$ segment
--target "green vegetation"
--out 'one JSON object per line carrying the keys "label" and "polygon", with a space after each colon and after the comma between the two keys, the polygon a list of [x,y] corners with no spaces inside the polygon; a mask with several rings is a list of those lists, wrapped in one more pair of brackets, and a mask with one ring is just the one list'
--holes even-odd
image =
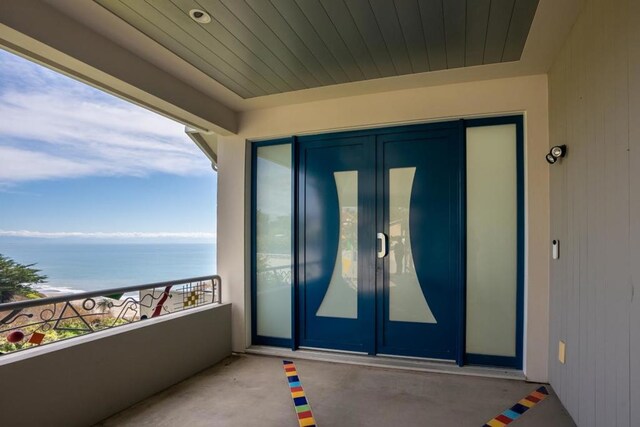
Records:
{"label": "green vegetation", "polygon": [[[41,330],[37,330],[45,335],[42,344],[58,341],[90,333],[86,330],[87,326],[81,320],[77,318],[75,319],[66,319],[60,322],[59,327],[64,329],[62,330],[52,328],[44,332]],[[94,331],[106,329],[115,326],[131,323],[122,319],[115,320],[112,316],[106,316],[102,318],[87,319]],[[29,344],[26,339],[17,343],[11,343],[4,339],[0,339],[0,353],[7,353],[26,348],[37,346],[33,344]],[[27,328],[27,330],[22,330],[27,334],[37,331],[33,328]],[[50,322],[49,324],[50,328],[54,322]],[[74,329],[76,330],[63,330],[65,329]]]}
{"label": "green vegetation", "polygon": [[[68,309],[65,315],[65,310],[60,304],[56,310],[56,304],[49,304],[25,309],[20,313],[23,317],[12,323],[9,330],[0,334],[0,355],[39,345],[28,342],[30,336],[35,332],[44,334],[41,344],[58,341],[129,323],[132,319],[127,320],[114,317],[110,311],[109,300],[104,298],[97,301],[95,310],[85,310],[80,302],[68,302],[74,306],[75,316]],[[47,276],[40,274],[40,270],[33,268],[34,264],[22,265],[0,253],[0,303],[8,302],[21,298],[34,299],[44,297],[31,286],[46,282]],[[8,342],[7,337],[13,331],[18,331],[24,333],[24,339],[16,343]],[[43,310],[47,310],[58,315],[43,323],[37,320]],[[90,329],[85,322],[89,323]]]}
{"label": "green vegetation", "polygon": [[18,263],[0,253],[0,303],[10,302],[14,296],[21,295],[27,298],[35,298],[39,297],[38,293],[33,290],[32,285],[46,282],[47,276],[40,274],[40,270],[33,268],[34,264],[24,265]]}
{"label": "green vegetation", "polygon": [[[45,336],[42,343],[52,342],[85,334],[85,331],[55,330],[51,329],[43,333]],[[33,346],[25,340],[17,343],[11,343],[5,340],[0,343],[0,352],[7,353],[25,348]],[[72,321],[66,321],[65,328],[87,328],[81,321],[70,322]]]}

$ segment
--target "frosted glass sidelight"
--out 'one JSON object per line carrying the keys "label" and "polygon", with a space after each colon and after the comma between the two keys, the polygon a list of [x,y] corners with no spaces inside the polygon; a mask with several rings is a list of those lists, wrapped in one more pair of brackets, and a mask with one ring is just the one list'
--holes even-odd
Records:
{"label": "frosted glass sidelight", "polygon": [[291,306],[292,266],[291,227],[292,223],[291,212],[292,185],[291,178],[291,144],[257,147],[256,180],[256,284],[256,314],[257,334],[261,336],[280,338],[291,338]]}
{"label": "frosted glass sidelight", "polygon": [[346,171],[342,172],[333,172],[337,190],[340,215],[339,241],[335,264],[330,283],[316,315],[323,317],[331,317],[356,319],[358,315],[358,188],[358,171]]}
{"label": "frosted glass sidelight", "polygon": [[390,168],[389,173],[389,243],[390,247],[389,260],[389,320],[420,323],[437,323],[422,291],[416,272],[411,249],[411,235],[409,226],[411,193],[416,170],[415,166],[404,168]]}
{"label": "frosted glass sidelight", "polygon": [[517,172],[516,149],[516,124],[468,128],[466,133],[467,181],[467,280],[466,353],[512,357],[516,355],[517,238]]}

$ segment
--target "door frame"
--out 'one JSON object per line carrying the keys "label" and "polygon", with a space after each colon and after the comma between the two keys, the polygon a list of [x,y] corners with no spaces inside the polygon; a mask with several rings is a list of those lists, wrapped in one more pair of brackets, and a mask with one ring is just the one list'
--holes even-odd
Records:
{"label": "door frame", "polygon": [[[380,170],[376,177],[377,181],[377,190],[380,195],[377,200],[376,213],[377,211],[376,230],[386,232],[385,204],[387,200],[383,197],[385,193],[384,148],[384,137],[388,135],[400,136],[398,141],[428,138],[429,134],[441,131],[446,131],[458,134],[456,143],[459,155],[456,164],[457,169],[455,186],[458,196],[456,201],[448,206],[455,206],[457,214],[454,220],[455,226],[459,231],[458,236],[458,241],[454,243],[453,252],[457,253],[457,264],[453,269],[456,296],[453,305],[457,315],[454,323],[456,336],[451,359],[445,359],[455,361],[459,367],[464,363],[464,352],[465,324],[464,320],[466,295],[464,242],[465,226],[463,211],[465,195],[464,152],[464,145],[465,141],[461,136],[464,129],[463,119],[454,121],[443,122],[441,126],[418,127],[414,126],[400,127],[398,132],[386,132],[382,134],[376,134],[377,163],[376,168]],[[386,298],[385,282],[389,260],[385,257],[384,259],[376,259],[376,267],[377,325],[381,328],[384,322]],[[382,340],[384,331],[380,329],[376,331],[376,350],[381,350],[379,344]],[[420,358],[425,356],[408,355],[398,352],[384,355],[393,355]]]}
{"label": "door frame", "polygon": [[[473,119],[460,119],[437,122],[322,133],[313,135],[295,136],[263,141],[249,141],[251,148],[251,213],[250,222],[251,314],[251,336],[253,344],[288,347],[294,350],[299,348],[299,327],[298,320],[300,315],[299,298],[300,273],[298,232],[299,228],[297,201],[300,189],[299,174],[299,141],[315,141],[358,136],[374,137],[392,133],[427,131],[455,127],[459,130],[459,142],[462,146],[462,164],[459,175],[461,191],[459,205],[460,236],[461,240],[459,247],[460,253],[459,309],[458,344],[455,361],[460,366],[471,364],[486,365],[522,369],[523,364],[524,344],[523,336],[524,332],[525,212],[524,200],[525,196],[524,157],[524,116],[520,113],[511,115]],[[502,124],[516,124],[517,208],[517,275],[516,308],[516,356],[512,357],[466,354],[466,173],[466,129],[470,127],[500,125]],[[256,199],[256,153],[258,147],[279,144],[292,144],[292,203],[291,207],[292,223],[292,254],[291,319],[292,338],[288,339],[261,336],[257,335],[256,320],[256,213],[254,208]],[[377,320],[379,308],[376,300],[374,316]],[[376,150],[376,168],[380,161]],[[376,182],[376,191],[380,183]],[[378,220],[376,213],[376,225]]]}
{"label": "door frame", "polygon": [[295,284],[297,280],[296,270],[298,265],[296,248],[297,244],[296,221],[296,192],[292,190],[291,201],[291,213],[292,217],[291,226],[292,269],[291,274],[292,282],[291,296],[292,300],[291,309],[291,339],[257,335],[257,316],[256,312],[257,302],[257,224],[257,212],[255,208],[257,199],[257,148],[278,145],[291,144],[291,160],[292,164],[291,173],[291,182],[294,189],[296,185],[295,179],[297,172],[297,145],[294,137],[290,137],[250,143],[251,149],[250,169],[251,173],[250,218],[250,267],[251,293],[250,297],[251,305],[251,340],[252,344],[282,347],[289,347],[293,350],[298,349],[297,340],[297,308],[295,303],[297,292]]}
{"label": "door frame", "polygon": [[[516,193],[517,213],[517,270],[516,297],[516,355],[512,357],[504,356],[494,356],[465,353],[463,364],[486,365],[522,369],[524,349],[523,338],[524,325],[525,241],[525,177],[524,170],[525,166],[524,159],[524,117],[521,113],[517,115],[471,119],[464,120],[463,141],[465,145],[463,152],[465,157],[464,182],[466,182],[466,128],[512,124],[516,125],[516,169],[517,189]],[[463,229],[464,237],[463,241],[465,258],[465,270],[464,283],[466,289],[466,206],[464,206],[465,225]],[[466,190],[463,202],[466,201]],[[466,308],[462,315],[466,315]]]}
{"label": "door frame", "polygon": [[[296,195],[295,219],[297,244],[295,248],[297,264],[295,269],[296,277],[293,288],[295,289],[294,300],[297,319],[292,319],[293,323],[297,323],[297,332],[295,339],[297,346],[301,345],[302,335],[306,325],[306,309],[301,302],[304,298],[303,279],[305,272],[305,266],[303,262],[305,246],[302,240],[305,232],[304,208],[300,206],[300,201],[305,200],[305,175],[303,171],[306,165],[305,159],[303,158],[304,146],[310,146],[314,148],[329,148],[339,146],[348,146],[349,140],[355,140],[354,144],[362,144],[365,148],[363,155],[370,161],[376,162],[375,137],[370,132],[362,134],[346,132],[342,133],[325,134],[321,136],[300,137],[296,138],[297,148],[295,197]],[[366,309],[362,321],[369,321],[372,326],[363,339],[362,349],[358,349],[335,342],[330,349],[375,355],[376,350],[375,333],[376,310],[375,289],[375,283],[369,284],[365,282],[375,282],[375,262],[365,256],[360,260],[358,268],[360,272],[366,272],[361,279],[366,287],[371,286],[370,292],[365,291],[358,305],[358,310],[362,306],[370,308],[368,313]],[[371,224],[375,224],[376,207],[375,203],[366,200],[366,189],[359,188],[359,193],[365,190],[365,200],[364,207],[369,207],[358,214],[363,220],[366,226],[368,216]],[[372,187],[374,194],[369,197],[374,197],[377,189],[374,183]],[[367,177],[375,181],[375,169],[374,176]],[[375,255],[375,248],[371,247],[371,252]],[[361,254],[362,243],[358,242]],[[366,176],[362,179],[367,180]]]}

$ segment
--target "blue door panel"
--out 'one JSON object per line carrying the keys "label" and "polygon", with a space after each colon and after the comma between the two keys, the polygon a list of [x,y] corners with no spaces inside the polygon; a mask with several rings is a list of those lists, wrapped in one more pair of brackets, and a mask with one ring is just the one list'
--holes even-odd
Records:
{"label": "blue door panel", "polygon": [[411,248],[415,270],[420,288],[437,323],[425,323],[389,320],[390,257],[379,260],[379,281],[378,352],[382,353],[445,359],[456,359],[461,314],[460,312],[461,284],[459,271],[461,264],[460,242],[461,238],[460,209],[461,186],[460,173],[462,154],[458,131],[452,129],[444,131],[387,135],[378,139],[378,151],[382,159],[382,202],[379,206],[382,222],[379,226],[389,235],[389,171],[394,168],[415,168],[415,172],[410,201],[409,227]]}
{"label": "blue door panel", "polygon": [[[332,135],[299,138],[298,201],[298,338],[301,346],[446,359],[456,359],[461,318],[460,303],[462,285],[459,271],[461,263],[460,241],[461,235],[460,207],[462,154],[459,127],[453,124],[446,126],[440,124],[432,129],[423,127],[419,131],[350,136]],[[389,257],[376,259],[376,233],[382,231],[389,235],[388,178],[390,168],[415,168],[410,204],[411,251],[420,288],[438,323],[434,324],[389,320]],[[340,218],[334,172],[358,170],[358,319],[317,316],[318,310],[326,294],[336,260],[339,242]]]}
{"label": "blue door panel", "polygon": [[[369,169],[373,159],[374,150],[369,138],[361,137],[316,142],[300,143],[299,202],[299,294],[300,326],[299,339],[302,346],[331,348],[372,353],[373,330],[372,314],[371,281],[366,266],[372,264],[365,259],[372,256],[374,240],[368,242],[363,236],[372,235],[373,222],[367,219],[367,211],[371,210],[368,194],[373,193]],[[316,315],[330,284],[338,250],[340,225],[339,203],[334,172],[357,171],[358,175],[358,293],[357,300],[358,310],[357,319],[320,316]]]}

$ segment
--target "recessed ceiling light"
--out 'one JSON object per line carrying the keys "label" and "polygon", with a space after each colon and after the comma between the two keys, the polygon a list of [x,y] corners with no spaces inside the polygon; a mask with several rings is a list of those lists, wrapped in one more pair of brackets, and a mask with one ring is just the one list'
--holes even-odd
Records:
{"label": "recessed ceiling light", "polygon": [[211,16],[206,12],[202,10],[198,9],[193,9],[189,11],[189,16],[195,21],[202,24],[206,24],[211,22]]}

